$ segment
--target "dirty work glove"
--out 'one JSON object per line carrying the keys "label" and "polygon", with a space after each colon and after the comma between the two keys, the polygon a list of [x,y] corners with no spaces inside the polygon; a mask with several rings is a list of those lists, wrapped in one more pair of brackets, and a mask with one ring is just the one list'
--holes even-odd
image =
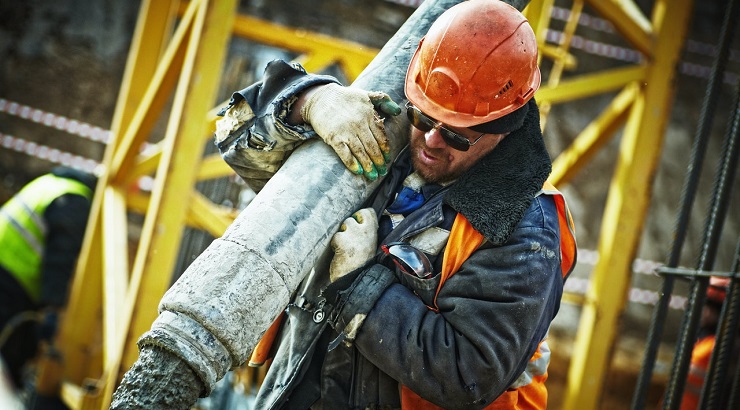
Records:
{"label": "dirty work glove", "polygon": [[355,174],[363,174],[372,181],[387,173],[387,162],[390,158],[390,147],[384,129],[383,121],[375,108],[388,115],[398,115],[401,111],[399,106],[391,100],[389,96],[382,92],[369,92],[357,88],[345,87],[335,84],[328,84],[316,88],[309,96],[300,111],[301,118],[311,125],[322,140],[332,147],[346,167]]}
{"label": "dirty work glove", "polygon": [[346,274],[362,266],[375,255],[377,247],[377,239],[378,223],[375,211],[371,208],[365,208],[356,212],[344,221],[330,243],[335,254],[330,264],[329,270],[331,283],[335,281]]}

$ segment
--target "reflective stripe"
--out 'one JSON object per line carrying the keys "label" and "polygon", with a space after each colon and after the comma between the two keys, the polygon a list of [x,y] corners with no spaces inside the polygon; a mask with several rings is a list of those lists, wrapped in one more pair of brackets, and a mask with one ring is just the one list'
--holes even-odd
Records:
{"label": "reflective stripe", "polygon": [[689,371],[691,375],[703,379],[706,377],[706,369],[700,367],[696,365],[692,364]]}
{"label": "reflective stripe", "polygon": [[4,208],[0,208],[0,214],[7,219],[7,220],[13,227],[17,232],[33,250],[36,254],[40,256],[43,251],[43,244],[39,242],[39,240],[17,220]]}
{"label": "reflective stripe", "polygon": [[517,389],[523,386],[529,385],[536,376],[543,376],[547,374],[547,368],[550,364],[550,347],[547,343],[547,341],[543,341],[537,349],[527,365],[527,367],[511,386],[508,387],[511,389]]}
{"label": "reflective stripe", "polygon": [[19,195],[18,199],[18,203],[27,213],[35,225],[39,230],[42,237],[46,236],[48,232],[48,226],[46,222],[43,218],[43,216],[34,211],[34,209],[25,202],[22,195]]}
{"label": "reflective stripe", "polygon": [[385,216],[386,215],[389,216],[392,228],[393,229],[395,229],[405,218],[402,214],[398,214],[390,213],[387,210],[383,212]]}

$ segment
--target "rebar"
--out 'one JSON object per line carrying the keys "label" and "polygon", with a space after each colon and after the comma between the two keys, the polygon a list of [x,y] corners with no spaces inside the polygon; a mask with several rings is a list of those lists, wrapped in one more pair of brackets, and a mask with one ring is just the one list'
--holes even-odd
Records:
{"label": "rebar", "polygon": [[[700,271],[711,271],[713,268],[724,222],[729,207],[730,197],[736,169],[738,156],[737,141],[738,128],[740,124],[740,95],[737,95],[729,129],[727,134],[722,157],[718,168],[704,232],[697,268]],[[705,304],[709,278],[703,277],[695,277],[691,284],[688,305],[680,330],[670,379],[663,408],[676,409],[680,407],[691,357],[691,352],[695,342],[702,310]]]}
{"label": "rebar", "polygon": [[[737,318],[739,307],[726,301],[723,305],[720,317],[721,324],[717,336],[717,341],[711,357],[707,379],[700,402],[701,409],[719,409],[727,372],[731,356],[735,347]],[[721,161],[717,171],[716,183],[711,210],[713,215],[718,213],[718,217],[709,219],[719,226],[712,227],[721,231],[721,223],[720,214],[725,214],[729,206],[729,201],[736,173],[740,148],[738,141],[738,134],[740,134],[740,83],[738,85],[732,121],[723,144]],[[719,239],[719,232],[712,237],[713,242],[705,241],[705,251],[701,255],[709,255],[712,248],[716,249]],[[734,279],[728,289],[727,299],[732,299],[734,284]],[[737,264],[734,265],[733,273],[737,273]]]}
{"label": "rebar", "polygon": [[[672,267],[677,267],[687,234],[691,212],[695,199],[708,143],[712,123],[718,100],[718,96],[730,52],[729,44],[734,35],[738,11],[738,5],[736,0],[731,0],[728,5],[722,25],[719,46],[712,68],[701,109],[698,125],[684,185],[682,189],[679,213],[677,217],[673,244],[665,266]],[[653,312],[647,338],[646,349],[632,402],[632,409],[637,410],[645,407],[648,386],[651,380],[663,332],[669,304],[673,291],[675,278],[667,275],[664,279],[660,297]]]}

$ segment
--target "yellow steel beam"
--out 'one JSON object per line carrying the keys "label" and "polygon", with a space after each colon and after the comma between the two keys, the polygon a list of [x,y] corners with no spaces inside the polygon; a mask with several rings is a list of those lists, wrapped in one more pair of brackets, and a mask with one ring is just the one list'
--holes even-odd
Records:
{"label": "yellow steel beam", "polygon": [[[107,407],[121,372],[120,368],[126,340],[127,321],[125,305],[128,277],[128,254],[117,258],[107,254],[116,251],[116,245],[122,240],[127,241],[126,235],[120,239],[120,233],[127,224],[125,198],[110,187],[105,192],[103,217],[104,223],[103,250],[111,261],[104,263],[104,293],[103,304],[104,308],[103,323],[104,350],[102,379],[96,384],[102,391],[89,391],[84,406]],[[137,107],[126,130],[107,164],[110,184],[120,184],[134,161],[139,147],[145,142],[169,97],[185,58],[185,50],[182,45],[192,32],[193,21],[198,3],[193,1],[193,7],[188,10],[175,33],[174,38],[167,47],[162,60],[153,73],[140,103]],[[152,10],[170,16],[175,6],[171,3],[162,9]],[[162,15],[152,13],[146,16],[153,19],[162,19]],[[126,258],[126,263],[122,265],[122,258]]]}
{"label": "yellow steel beam", "polygon": [[[538,45],[540,49],[546,46],[545,40],[548,28],[550,24],[552,8],[555,0],[542,0],[540,1],[531,1],[526,7],[523,12],[532,27],[538,41]],[[542,57],[542,52],[539,56],[540,60]]]}
{"label": "yellow steel beam", "polygon": [[234,171],[226,163],[221,157],[220,154],[212,154],[205,157],[204,158],[200,165],[197,176],[197,180],[200,181],[233,175]]}
{"label": "yellow steel beam", "polygon": [[336,55],[329,50],[314,50],[314,51],[303,54],[293,59],[299,63],[309,72],[320,72],[326,69],[332,65],[339,62]]}
{"label": "yellow steel beam", "polygon": [[668,0],[657,0],[654,5],[653,19],[655,38],[652,63],[649,67],[642,91],[634,101],[622,140],[618,161],[607,199],[598,246],[599,259],[595,266],[583,309],[573,351],[581,353],[572,356],[564,409],[598,409],[606,375],[619,326],[619,320],[623,310],[631,277],[631,266],[638,248],[650,199],[653,179],[658,164],[670,107],[673,99],[673,82],[692,7],[691,0],[672,1],[669,7]]}
{"label": "yellow steel beam", "polygon": [[135,162],[128,171],[124,178],[126,179],[121,183],[125,186],[132,184],[141,177],[154,174],[161,159],[162,151],[161,142],[150,146],[145,153],[138,155]]}
{"label": "yellow steel beam", "polygon": [[594,8],[597,12],[612,23],[615,27],[628,41],[649,59],[653,57],[656,36],[654,34],[653,29],[655,21],[649,21],[635,3],[631,0],[589,0],[589,5]]}
{"label": "yellow steel beam", "polygon": [[216,207],[205,197],[197,191],[192,191],[189,203],[189,210],[188,219],[191,220],[193,225],[207,232],[215,237],[220,237],[236,217],[234,209],[223,207]]}
{"label": "yellow steel beam", "polygon": [[156,304],[169,286],[187,211],[181,204],[194,186],[197,167],[192,166],[200,161],[203,151],[203,135],[209,133],[204,119],[215,102],[215,94],[236,10],[237,0],[203,1],[199,6],[192,29],[181,77],[177,88],[163,145],[163,152],[158,168],[151,199],[142,230],[142,236],[134,263],[132,279],[138,286],[130,289],[130,305],[131,319],[122,364],[126,368],[133,364],[138,354],[135,341],[151,324],[157,315]]}
{"label": "yellow steel beam", "polygon": [[[113,137],[104,157],[105,172],[101,177],[71,294],[68,312],[75,320],[64,323],[60,333],[66,361],[75,365],[65,367],[61,395],[72,408],[107,408],[114,388],[122,373],[134,360],[136,337],[146,329],[156,315],[156,305],[169,284],[186,212],[196,213],[192,218],[201,226],[209,224],[223,228],[234,212],[213,205],[198,195],[192,212],[181,206],[183,195],[188,196],[193,186],[204,144],[203,136],[210,132],[204,119],[211,111],[237,1],[192,1],[192,8],[185,13],[161,60],[158,58],[169,35],[179,2],[143,1],[142,6],[112,129]],[[132,179],[128,177],[140,146],[148,136],[153,124],[159,117],[177,82],[177,88],[163,144],[166,153],[153,159],[158,164],[154,190],[150,201],[130,282],[128,276],[126,198],[123,194],[128,186],[115,183]],[[142,204],[141,197],[134,194],[133,209]]]}
{"label": "yellow steel beam", "polygon": [[569,147],[562,151],[553,162],[552,171],[549,180],[554,186],[562,186],[570,182],[573,177],[580,172],[600,149],[608,142],[616,131],[624,124],[632,104],[640,91],[638,84],[634,83],[627,86],[612,101],[607,108],[580,133]]}
{"label": "yellow steel beam", "polygon": [[[129,171],[136,157],[139,148],[147,139],[155,122],[160,116],[180,73],[181,67],[187,59],[185,46],[187,38],[193,35],[196,15],[200,2],[194,1],[181,21],[160,62],[150,79],[145,93],[132,118],[131,122],[107,165],[111,184],[121,184],[126,182],[125,176]],[[130,302],[140,283],[140,277],[131,273],[128,286],[121,288],[125,291],[123,296],[115,297],[116,303],[125,302],[116,307],[116,314],[110,313],[104,317],[104,337],[115,337],[111,339],[104,338],[105,356],[103,373],[96,384],[96,389],[86,392],[84,408],[108,407],[114,390],[124,370],[123,354],[129,341],[124,337],[129,329],[132,309]],[[109,322],[114,314],[119,323],[115,331],[105,331],[113,326]],[[126,219],[125,208],[111,206],[123,214],[122,218]],[[115,272],[103,271],[106,279],[117,274]],[[150,13],[146,18],[157,19],[163,16]],[[157,11],[169,13],[173,8],[171,3],[165,12],[164,8]],[[110,287],[105,287],[106,291],[116,292]],[[115,235],[112,231],[105,235]],[[143,256],[137,253],[137,259]],[[107,293],[105,297],[114,297]]]}
{"label": "yellow steel beam", "polygon": [[84,394],[81,387],[72,383],[66,382],[62,384],[60,396],[65,404],[71,409],[78,409],[82,407],[82,402]]}
{"label": "yellow steel beam", "polygon": [[[122,181],[122,186],[128,186],[143,176],[148,175],[153,175],[159,163],[162,151],[161,143],[157,143],[149,146],[146,151],[138,155],[135,162]],[[198,180],[209,179],[224,176],[233,175],[234,173],[224,161],[220,160],[221,165],[212,164],[209,159],[206,164],[201,164],[202,172],[199,173]],[[226,105],[228,101],[220,103],[217,107],[211,109],[206,116],[206,128],[210,130],[215,130],[215,124],[218,118],[217,113],[221,107]],[[204,134],[204,141],[213,139],[213,132]]]}
{"label": "yellow steel beam", "polygon": [[186,11],[176,31],[172,41],[169,45],[161,62],[157,68],[141,102],[138,106],[132,119],[116,150],[110,168],[111,179],[118,184],[123,183],[136,158],[139,148],[147,139],[165,105],[168,101],[177,82],[186,52],[187,40],[191,34],[192,23],[198,2],[193,0]]}
{"label": "yellow steel beam", "polygon": [[93,380],[87,380],[80,386],[65,381],[61,390],[61,396],[65,404],[71,409],[101,409],[102,396],[98,384]]}
{"label": "yellow steel beam", "polygon": [[576,58],[570,53],[564,52],[559,48],[548,44],[543,44],[545,45],[541,45],[539,50],[541,57],[546,57],[553,60],[557,59],[561,59],[563,66],[564,70],[572,70],[576,68],[577,62]]}
{"label": "yellow steel beam", "polygon": [[[92,205],[87,230],[77,265],[75,276],[71,287],[66,316],[75,319],[64,321],[60,329],[60,347],[66,364],[63,377],[71,382],[62,385],[81,384],[88,375],[99,375],[103,367],[101,350],[98,339],[94,335],[101,330],[99,319],[101,313],[104,266],[102,257],[103,253],[102,245],[104,234],[102,226],[102,218],[103,192],[110,181],[107,167],[99,179]],[[156,69],[164,42],[167,37],[174,20],[177,0],[169,2],[144,0],[140,7],[139,20],[132,41],[127,64],[111,127],[111,139],[104,155],[103,164],[109,164],[120,142],[119,136],[126,130],[153,74]],[[127,230],[124,225],[118,230]]]}
{"label": "yellow steel beam", "polygon": [[[563,31],[563,38],[561,44],[557,46],[553,64],[546,83],[550,87],[556,87],[561,80],[562,74],[566,67],[566,62],[570,43],[577,28],[583,7],[583,0],[575,0],[567,21]],[[546,125],[546,120],[551,107],[551,103],[547,101],[541,101],[540,106],[541,127],[544,129]]]}
{"label": "yellow steel beam", "polygon": [[103,355],[104,373],[102,383],[102,393],[103,397],[112,396],[113,390],[116,385],[121,352],[123,347],[125,331],[125,324],[121,316],[121,308],[125,303],[126,291],[129,279],[127,232],[125,228],[127,224],[125,197],[120,190],[112,186],[108,186],[103,193],[103,229],[105,233],[103,240],[104,262],[103,293],[103,327],[104,348]]}
{"label": "yellow steel beam", "polygon": [[562,103],[614,91],[621,89],[631,83],[644,79],[648,66],[629,66],[620,68],[605,70],[601,72],[592,74],[584,74],[563,80],[556,86],[552,87],[548,86],[544,86],[537,91],[536,96],[538,103],[551,103],[549,104]]}
{"label": "yellow steel beam", "polygon": [[[139,178],[146,175],[152,175],[159,163],[162,153],[162,148],[160,144],[155,144],[145,155],[141,155],[137,158],[137,162],[130,171],[127,177],[125,185],[129,185]],[[225,163],[219,154],[212,154],[205,157],[201,163],[199,169],[196,180],[200,181],[233,175],[234,171]]]}
{"label": "yellow steel beam", "polygon": [[561,303],[565,303],[575,305],[581,305],[584,303],[585,299],[586,298],[582,295],[577,293],[568,292],[564,292],[561,299]]}
{"label": "yellow steel beam", "polygon": [[[197,201],[197,204],[188,203],[186,221],[184,223],[190,227],[203,230],[216,237],[221,236],[229,224],[235,219],[238,214],[237,210],[223,206],[216,205],[211,202],[204,196],[197,191],[193,191],[193,197],[187,200]],[[130,192],[127,197],[129,210],[137,212],[141,214],[146,214],[150,201],[150,195],[139,192]]]}
{"label": "yellow steel beam", "polygon": [[128,193],[127,198],[127,205],[129,210],[142,214],[145,214],[149,206],[149,200],[150,198],[148,194],[145,194],[139,191],[133,191]]}
{"label": "yellow steel beam", "polygon": [[103,212],[103,228],[106,234],[103,238],[104,279],[103,290],[103,333],[106,344],[104,352],[104,363],[106,367],[113,363],[115,355],[115,346],[110,343],[119,343],[122,338],[121,330],[120,309],[124,302],[125,292],[128,282],[128,246],[125,226],[127,225],[125,197],[119,190],[112,186],[108,186],[103,193],[104,197]]}
{"label": "yellow steel beam", "polygon": [[[302,54],[298,59],[308,71],[319,71],[335,63],[340,65],[350,81],[354,80],[364,69],[377,54],[379,50],[371,47],[367,47],[361,44],[336,38],[302,29],[287,27],[250,16],[242,15],[237,15],[234,21],[233,35],[246,38],[260,43]],[[181,10],[188,4],[184,1]]]}
{"label": "yellow steel beam", "polygon": [[290,28],[249,16],[240,15],[235,19],[234,30],[234,35],[251,39],[261,43],[284,49],[291,50],[318,59],[315,63],[309,58],[304,60],[305,65],[313,67],[323,67],[333,62],[340,63],[345,69],[349,68],[348,76],[351,81],[362,71],[377,54],[378,50],[357,43],[341,40],[328,36],[300,29]]}
{"label": "yellow steel beam", "polygon": [[[111,130],[114,136],[108,144],[115,147],[107,149],[112,152],[122,139],[116,137],[125,134],[128,126],[132,121],[135,112],[146,92],[148,85],[160,62],[160,58],[166,47],[166,41],[175,24],[178,1],[158,1],[144,0],[141,5],[138,18],[138,22],[146,22],[137,26],[133,37],[126,67],[117,101],[116,108],[112,121]],[[157,18],[150,18],[150,16],[157,16]]]}

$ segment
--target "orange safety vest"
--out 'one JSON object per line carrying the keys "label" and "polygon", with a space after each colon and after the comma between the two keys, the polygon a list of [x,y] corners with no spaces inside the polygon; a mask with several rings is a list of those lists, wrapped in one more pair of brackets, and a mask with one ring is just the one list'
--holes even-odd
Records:
{"label": "orange safety vest", "polygon": [[[544,384],[547,378],[546,366],[549,361],[549,348],[544,340],[538,347],[529,363],[533,367],[544,370],[541,372],[534,372],[530,383],[505,392],[485,409],[513,409],[518,410],[545,409],[547,404],[547,391]],[[463,215],[458,213],[451,229],[447,245],[444,252],[442,269],[440,280],[431,310],[438,311],[436,300],[444,282],[455,274],[466,260],[484,241],[483,235],[475,229]],[[572,219],[564,198],[549,182],[545,182],[540,194],[552,195],[557,208],[560,229],[561,267],[563,278],[567,277],[574,268],[577,250]],[[268,360],[271,347],[280,327],[284,313],[281,313],[264,335],[255,348],[249,362],[249,366],[261,366]],[[407,387],[401,385],[401,407],[405,410],[428,410],[443,409],[427,401]]]}

